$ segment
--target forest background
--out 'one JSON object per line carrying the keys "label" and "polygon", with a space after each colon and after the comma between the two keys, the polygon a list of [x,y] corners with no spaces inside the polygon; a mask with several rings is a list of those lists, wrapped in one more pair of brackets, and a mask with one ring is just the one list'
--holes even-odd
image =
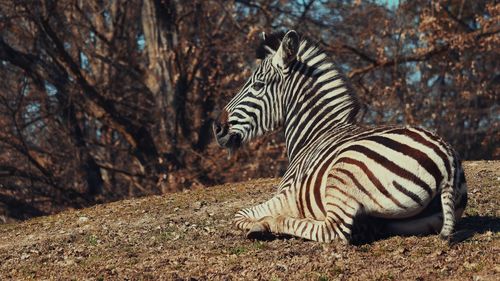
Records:
{"label": "forest background", "polygon": [[244,0],[137,0],[129,1],[107,0],[92,1],[74,0],[0,0],[0,223],[132,197],[207,187],[221,183],[282,175],[287,165],[282,132],[277,131],[247,145],[228,160],[227,154],[212,141],[211,122],[217,113],[238,90],[256,64],[255,49],[260,40],[259,33],[294,29],[318,42],[334,59],[347,76],[365,106],[363,122],[367,124],[400,124],[417,125],[435,131],[452,144],[465,160],[500,159],[500,5],[495,1],[435,0],[392,1]]}

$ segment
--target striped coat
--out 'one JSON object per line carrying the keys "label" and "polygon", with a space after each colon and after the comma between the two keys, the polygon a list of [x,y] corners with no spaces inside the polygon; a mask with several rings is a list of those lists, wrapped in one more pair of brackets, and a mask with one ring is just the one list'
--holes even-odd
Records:
{"label": "striped coat", "polygon": [[452,234],[456,220],[461,216],[467,202],[467,192],[464,175],[459,159],[451,147],[436,135],[423,129],[411,127],[382,127],[368,128],[355,123],[360,108],[358,100],[336,67],[318,47],[306,40],[300,40],[296,32],[291,31],[284,35],[269,37],[260,48],[262,62],[241,90],[226,107],[214,124],[214,131],[219,144],[232,150],[238,148],[242,143],[283,125],[290,164],[278,188],[277,194],[267,202],[241,211],[236,214],[235,223],[238,228],[246,230],[249,237],[257,237],[264,233],[285,234],[317,241],[350,240],[354,223],[357,217],[366,216],[386,220],[385,231],[391,234],[423,234],[438,232],[445,238]]}

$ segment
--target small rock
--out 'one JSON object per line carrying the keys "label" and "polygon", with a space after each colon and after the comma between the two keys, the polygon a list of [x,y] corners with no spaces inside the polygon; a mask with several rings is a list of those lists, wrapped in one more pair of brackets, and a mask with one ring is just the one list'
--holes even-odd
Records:
{"label": "small rock", "polygon": [[29,258],[31,256],[27,253],[23,253],[21,256],[21,260],[25,260]]}
{"label": "small rock", "polygon": [[205,202],[203,201],[198,201],[194,202],[192,206],[195,212],[196,211],[197,211],[201,209],[205,204]]}
{"label": "small rock", "polygon": [[476,268],[478,264],[476,263],[471,263],[467,261],[463,263],[464,268],[468,269],[466,270],[471,270],[475,268],[475,266]]}
{"label": "small rock", "polygon": [[438,249],[438,250],[432,253],[431,255],[432,257],[441,256],[443,253],[444,252],[440,249]]}
{"label": "small rock", "polygon": [[396,249],[395,253],[399,254],[403,254],[407,252],[409,252],[407,251],[409,250],[404,247],[398,247],[400,248]]}
{"label": "small rock", "polygon": [[441,269],[439,270],[442,272],[447,272],[451,270],[446,266],[445,266]]}
{"label": "small rock", "polygon": [[278,270],[284,272],[285,272],[289,269],[288,268],[286,265],[282,264],[276,264],[277,271]]}
{"label": "small rock", "polygon": [[81,222],[86,222],[90,219],[88,217],[82,216],[78,218],[78,221]]}

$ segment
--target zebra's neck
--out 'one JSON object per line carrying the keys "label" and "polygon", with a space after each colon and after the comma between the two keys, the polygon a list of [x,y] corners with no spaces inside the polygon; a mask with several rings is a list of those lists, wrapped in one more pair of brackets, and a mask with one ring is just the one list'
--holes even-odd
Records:
{"label": "zebra's neck", "polygon": [[302,149],[306,149],[309,144],[320,137],[330,133],[339,125],[351,124],[355,123],[356,116],[360,108],[358,100],[335,65],[321,49],[305,40],[301,42],[298,54],[298,59],[287,70],[286,77],[290,77],[285,81],[284,90],[284,108],[285,118],[284,122],[287,151],[290,162]]}

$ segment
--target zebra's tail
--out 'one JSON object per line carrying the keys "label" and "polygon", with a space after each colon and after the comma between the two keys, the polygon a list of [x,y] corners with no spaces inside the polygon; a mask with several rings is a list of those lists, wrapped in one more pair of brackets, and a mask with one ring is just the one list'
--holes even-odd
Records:
{"label": "zebra's tail", "polygon": [[459,159],[455,156],[455,170],[452,182],[445,181],[442,186],[440,196],[436,196],[430,203],[425,210],[416,216],[408,219],[387,221],[387,231],[394,235],[423,235],[440,233],[440,238],[447,239],[453,234],[455,225],[462,215],[467,204],[467,187],[463,169]]}
{"label": "zebra's tail", "polygon": [[443,216],[443,225],[440,234],[441,238],[447,239],[453,234],[455,223],[461,216],[465,208],[467,199],[467,188],[463,169],[457,156],[456,155],[454,164],[455,168],[453,183],[445,183],[441,191],[441,197]]}

